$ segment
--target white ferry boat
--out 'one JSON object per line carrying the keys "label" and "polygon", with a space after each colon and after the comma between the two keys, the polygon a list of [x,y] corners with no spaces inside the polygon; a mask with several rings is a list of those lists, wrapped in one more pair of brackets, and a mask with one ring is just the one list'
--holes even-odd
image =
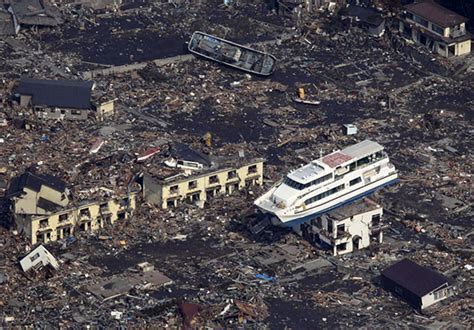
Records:
{"label": "white ferry boat", "polygon": [[371,194],[382,187],[395,183],[398,177],[398,173],[380,144],[369,140],[364,141],[327,155],[291,172],[275,185],[253,203],[263,212],[273,215],[272,221],[275,225],[286,226],[294,226],[312,219],[331,210]]}

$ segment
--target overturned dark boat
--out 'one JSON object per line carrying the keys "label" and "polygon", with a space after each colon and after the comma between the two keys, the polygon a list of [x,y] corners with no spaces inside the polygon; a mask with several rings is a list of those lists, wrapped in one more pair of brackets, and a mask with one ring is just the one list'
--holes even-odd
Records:
{"label": "overturned dark boat", "polygon": [[276,59],[273,55],[257,50],[246,47],[202,32],[196,31],[193,35],[188,46],[189,51],[198,55],[212,60],[247,72],[265,76],[272,74],[275,68],[276,63]]}

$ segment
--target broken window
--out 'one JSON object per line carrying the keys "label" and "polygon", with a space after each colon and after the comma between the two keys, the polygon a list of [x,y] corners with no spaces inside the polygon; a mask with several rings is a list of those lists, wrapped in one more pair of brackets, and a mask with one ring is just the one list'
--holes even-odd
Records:
{"label": "broken window", "polygon": [[99,207],[100,213],[104,213],[109,212],[109,210],[108,203],[101,203]]}
{"label": "broken window", "polygon": [[338,244],[337,247],[337,251],[345,251],[346,249],[347,243],[340,243],[342,244]]}
{"label": "broken window", "polygon": [[218,183],[219,181],[218,177],[217,175],[213,175],[209,177],[209,183],[211,184]]}
{"label": "broken window", "polygon": [[72,231],[71,227],[66,227],[63,229],[63,233],[64,237],[70,236],[72,233]]}
{"label": "broken window", "polygon": [[174,199],[168,199],[167,202],[167,208],[171,208],[175,207],[175,203]]}
{"label": "broken window", "polygon": [[170,194],[174,194],[178,193],[179,190],[178,185],[174,185],[176,186],[171,186],[170,189]]}
{"label": "broken window", "polygon": [[245,187],[247,187],[247,188],[252,186],[255,185],[256,180],[254,179],[250,179],[252,180],[246,180],[245,183]]}
{"label": "broken window", "polygon": [[338,236],[343,236],[345,231],[345,225],[343,224],[339,225],[337,227],[337,236],[340,237]]}
{"label": "broken window", "polygon": [[313,223],[317,228],[322,229],[322,219],[320,217],[316,218],[313,222]]}
{"label": "broken window", "polygon": [[373,215],[372,218],[372,223],[375,227],[375,225],[379,225],[381,220],[381,215],[379,214],[375,214],[377,215]]}
{"label": "broken window", "polygon": [[190,181],[188,184],[188,189],[193,189],[197,188],[197,182],[195,179],[194,181]]}
{"label": "broken window", "polygon": [[68,214],[67,213],[59,215],[59,220],[60,222],[65,221],[69,220],[68,219]]}
{"label": "broken window", "polygon": [[334,232],[333,231],[333,225],[332,221],[328,221],[327,224],[327,231],[330,233]]}
{"label": "broken window", "polygon": [[233,179],[237,177],[237,173],[236,170],[231,170],[233,171],[229,171],[227,174],[227,179],[229,180]]}
{"label": "broken window", "polygon": [[44,220],[40,220],[39,227],[41,228],[45,228],[49,226],[49,224],[48,219],[42,219]]}
{"label": "broken window", "polygon": [[37,233],[36,238],[37,243],[43,243],[44,241],[44,235],[41,233]]}
{"label": "broken window", "polygon": [[117,219],[120,220],[124,220],[126,217],[126,212],[122,211],[120,212],[118,212],[117,215]]}
{"label": "broken window", "polygon": [[85,209],[81,209],[80,212],[80,216],[83,217],[90,217],[90,213],[89,208],[83,208]]}
{"label": "broken window", "polygon": [[122,199],[121,202],[121,206],[128,206],[129,204],[129,199],[130,198],[126,197]]}
{"label": "broken window", "polygon": [[252,174],[257,173],[257,165],[252,165],[248,167],[248,174]]}

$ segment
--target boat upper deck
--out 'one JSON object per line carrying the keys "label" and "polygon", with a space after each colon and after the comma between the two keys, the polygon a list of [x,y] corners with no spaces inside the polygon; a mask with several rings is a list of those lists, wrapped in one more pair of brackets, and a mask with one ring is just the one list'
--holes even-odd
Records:
{"label": "boat upper deck", "polygon": [[365,140],[361,142],[330,154],[325,156],[321,159],[323,163],[333,168],[346,163],[353,160],[358,160],[373,154],[383,151],[384,148],[379,144],[375,142],[369,140]]}
{"label": "boat upper deck", "polygon": [[303,166],[300,168],[293,171],[288,174],[288,177],[293,180],[299,182],[297,183],[305,184],[313,180],[318,177],[325,172],[326,172],[324,168],[313,161],[313,162]]}

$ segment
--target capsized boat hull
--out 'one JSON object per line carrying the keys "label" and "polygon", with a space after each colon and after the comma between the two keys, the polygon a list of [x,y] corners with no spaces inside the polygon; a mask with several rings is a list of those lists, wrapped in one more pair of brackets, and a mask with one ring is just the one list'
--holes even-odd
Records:
{"label": "capsized boat hull", "polygon": [[199,31],[195,31],[188,45],[188,50],[192,53],[219,63],[247,72],[258,75],[267,76],[271,75],[274,71],[276,66],[276,59],[273,55],[257,50],[211,35]]}

